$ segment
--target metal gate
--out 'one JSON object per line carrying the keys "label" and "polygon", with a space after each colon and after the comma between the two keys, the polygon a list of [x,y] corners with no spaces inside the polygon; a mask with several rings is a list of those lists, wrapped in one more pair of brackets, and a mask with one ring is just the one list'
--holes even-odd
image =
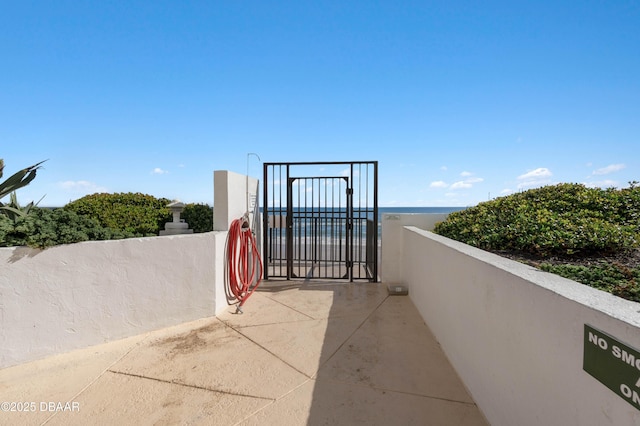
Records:
{"label": "metal gate", "polygon": [[264,278],[306,278],[358,280],[378,281],[378,238],[377,175],[377,161],[366,162],[264,163],[263,246]]}

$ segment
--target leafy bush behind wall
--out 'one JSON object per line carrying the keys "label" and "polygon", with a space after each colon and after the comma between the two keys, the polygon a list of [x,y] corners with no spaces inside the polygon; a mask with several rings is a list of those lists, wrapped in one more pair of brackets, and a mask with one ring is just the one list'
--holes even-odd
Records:
{"label": "leafy bush behind wall", "polygon": [[164,223],[171,220],[170,210],[166,207],[170,200],[140,193],[98,193],[83,197],[64,206],[65,210],[72,211],[80,215],[97,219],[102,226],[121,231],[131,233],[137,236],[147,236],[158,235],[160,229],[163,229]]}
{"label": "leafy bush behind wall", "polygon": [[192,204],[194,203],[186,205],[180,217],[188,224],[190,229],[193,229],[195,233],[209,232],[213,230],[213,208],[206,204]]}
{"label": "leafy bush behind wall", "polygon": [[[67,204],[64,208],[52,209],[33,208],[31,213],[25,217],[13,218],[0,214],[0,247],[17,246],[46,247],[83,241],[116,239],[158,235],[160,229],[164,229],[164,224],[172,220],[172,216],[166,206],[170,200],[139,193],[121,193],[117,194],[92,194]],[[188,204],[181,216],[196,233],[213,231],[212,207],[201,204]]]}
{"label": "leafy bush behind wall", "polygon": [[540,255],[568,255],[598,253],[613,253],[637,247],[640,243],[640,189],[633,182],[629,188],[621,189],[590,188],[580,184],[565,183],[530,190],[482,203],[468,209],[450,214],[446,221],[437,224],[434,232],[485,250],[514,250]]}
{"label": "leafy bush behind wall", "polygon": [[74,212],[61,209],[52,210],[48,209],[34,208],[29,215],[12,220],[0,214],[0,246],[6,247],[19,246],[27,246],[43,248],[61,244],[68,244],[83,241],[117,239],[135,237],[132,233],[116,230],[102,226],[95,218],[79,215]]}

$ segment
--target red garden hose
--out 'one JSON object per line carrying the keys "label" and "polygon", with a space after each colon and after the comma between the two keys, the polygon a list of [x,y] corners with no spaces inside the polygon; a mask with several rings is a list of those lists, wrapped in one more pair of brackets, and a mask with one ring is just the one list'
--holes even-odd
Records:
{"label": "red garden hose", "polygon": [[229,232],[227,246],[227,265],[229,289],[234,298],[239,302],[236,313],[242,313],[242,306],[255,290],[260,283],[263,270],[263,266],[257,246],[255,237],[249,226],[249,221],[247,215],[232,222]]}

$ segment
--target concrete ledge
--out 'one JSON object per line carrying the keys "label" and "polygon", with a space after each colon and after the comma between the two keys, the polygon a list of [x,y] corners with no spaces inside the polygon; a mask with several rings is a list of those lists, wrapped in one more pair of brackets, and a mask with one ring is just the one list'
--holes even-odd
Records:
{"label": "concrete ledge", "polygon": [[[494,425],[587,424],[612,425],[640,425],[640,411],[583,370],[584,325],[588,324],[611,335],[633,347],[640,348],[640,304],[624,300],[609,294],[466,245],[408,225],[404,228],[402,240],[402,280],[410,289],[409,294],[455,368],[490,423]],[[636,383],[640,375],[630,378],[631,384]]]}

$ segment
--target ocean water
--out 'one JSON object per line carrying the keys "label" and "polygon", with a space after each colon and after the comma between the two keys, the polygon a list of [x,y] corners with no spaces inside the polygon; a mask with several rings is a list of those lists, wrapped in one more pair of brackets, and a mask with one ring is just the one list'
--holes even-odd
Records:
{"label": "ocean water", "polygon": [[[303,239],[308,237],[313,238],[317,236],[328,241],[341,240],[346,233],[346,211],[343,207],[337,209],[327,218],[321,208],[295,208],[295,216],[294,231],[297,236]],[[464,207],[378,207],[377,228],[378,236],[381,237],[382,223],[382,215],[387,214],[414,214],[437,213],[449,213],[466,209]],[[355,216],[353,224],[353,235],[358,239],[364,239],[367,234],[367,228],[374,219],[372,213],[358,212],[358,207],[354,206]],[[277,231],[279,238],[285,239],[286,231],[282,226]],[[275,212],[276,216],[282,212]]]}
{"label": "ocean water", "polygon": [[[466,209],[466,207],[378,207],[378,214],[379,216],[378,221],[380,221],[383,214],[393,214],[438,213],[449,213]],[[310,213],[315,212],[312,214],[318,214],[318,212],[324,212],[324,207],[310,207],[306,208],[300,207],[295,207],[294,210],[296,213],[304,215],[305,210]],[[342,207],[333,208],[329,207],[328,211],[346,212],[346,208]],[[275,210],[277,214],[283,214],[285,209],[286,208],[278,209],[274,209],[270,208],[269,211]],[[358,211],[359,207],[354,205],[354,210]],[[366,210],[371,210],[371,208],[366,208]],[[261,212],[264,210],[260,207]]]}
{"label": "ocean water", "polygon": [[466,209],[466,207],[379,207],[378,210],[380,218],[382,214],[424,213],[451,213],[456,211],[460,211]]}

